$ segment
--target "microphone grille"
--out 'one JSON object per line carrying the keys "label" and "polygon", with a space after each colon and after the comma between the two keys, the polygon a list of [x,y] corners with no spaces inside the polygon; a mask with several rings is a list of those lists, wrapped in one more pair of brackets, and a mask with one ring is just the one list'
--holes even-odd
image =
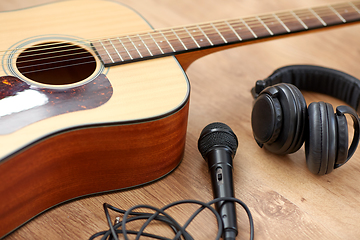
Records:
{"label": "microphone grille", "polygon": [[227,148],[232,151],[232,154],[235,155],[238,145],[238,141],[236,136],[232,130],[229,126],[223,123],[219,122],[215,122],[206,126],[202,131],[199,138],[198,143],[198,148],[201,154],[204,158],[208,151],[210,151],[213,147],[218,146],[226,147]]}

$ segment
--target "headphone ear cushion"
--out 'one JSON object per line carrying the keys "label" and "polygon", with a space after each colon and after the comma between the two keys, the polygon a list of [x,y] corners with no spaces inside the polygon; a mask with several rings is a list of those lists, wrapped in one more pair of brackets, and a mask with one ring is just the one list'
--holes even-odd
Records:
{"label": "headphone ear cushion", "polygon": [[346,162],[348,153],[348,130],[347,121],[345,115],[336,115],[337,125],[337,134],[338,138],[337,145],[337,155],[335,164],[343,164]]}
{"label": "headphone ear cushion", "polygon": [[306,161],[308,168],[312,173],[322,175],[330,172],[334,169],[336,154],[337,143],[336,124],[335,115],[332,106],[323,102],[319,102],[317,103],[311,103],[308,108],[309,120],[308,132],[307,137],[305,144]]}
{"label": "headphone ear cushion", "polygon": [[295,133],[292,144],[291,145],[288,150],[288,153],[292,153],[295,152],[300,149],[304,142],[305,138],[305,131],[307,127],[308,115],[306,102],[300,90],[295,86],[291,84],[287,84],[288,86],[292,91],[294,95],[294,102],[296,103],[297,107],[297,117],[296,121],[297,121]]}

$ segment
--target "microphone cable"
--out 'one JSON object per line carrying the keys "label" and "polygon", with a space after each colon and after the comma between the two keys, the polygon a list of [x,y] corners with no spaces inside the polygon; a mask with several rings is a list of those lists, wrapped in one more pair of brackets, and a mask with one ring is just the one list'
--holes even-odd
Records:
{"label": "microphone cable", "polygon": [[[182,200],[171,203],[159,209],[155,207],[147,205],[137,205],[130,208],[126,211],[115,207],[109,204],[105,203],[103,205],[104,210],[109,227],[109,230],[96,233],[88,239],[92,240],[101,236],[101,240],[118,240],[118,234],[122,234],[125,240],[129,240],[128,235],[136,235],[136,240],[143,236],[161,240],[171,240],[171,238],[161,236],[154,234],[144,232],[145,228],[153,221],[158,221],[166,224],[171,228],[175,235],[172,239],[174,240],[182,239],[187,240],[195,240],[186,230],[189,225],[200,212],[205,209],[209,209],[217,219],[218,231],[215,239],[218,240],[221,238],[223,230],[223,223],[219,214],[212,205],[215,203],[223,201],[226,202],[234,202],[242,206],[242,207],[246,212],[249,220],[250,230],[250,240],[254,240],[254,225],[252,216],[250,211],[246,204],[237,198],[229,197],[220,197],[222,198],[217,198],[207,203],[196,200]],[[190,204],[199,205],[199,207],[182,226],[172,217],[164,211],[172,207],[181,205],[182,204]],[[126,224],[130,222],[141,220],[146,220],[145,222],[138,231],[130,230],[126,230]],[[123,220],[119,222],[118,217],[113,225],[109,213],[109,209],[123,215]],[[147,209],[155,212],[152,213],[146,212],[133,212],[138,209]]]}

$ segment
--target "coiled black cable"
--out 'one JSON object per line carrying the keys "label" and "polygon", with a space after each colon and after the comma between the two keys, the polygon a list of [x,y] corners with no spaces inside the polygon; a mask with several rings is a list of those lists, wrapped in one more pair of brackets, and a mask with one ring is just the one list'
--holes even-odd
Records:
{"label": "coiled black cable", "polygon": [[[92,240],[98,237],[102,236],[101,240],[118,240],[118,234],[122,234],[125,240],[128,240],[128,234],[136,235],[136,240],[143,236],[149,237],[154,239],[167,240],[172,240],[169,238],[144,232],[145,228],[154,220],[162,222],[168,225],[173,231],[175,235],[173,240],[183,239],[186,240],[194,240],[192,236],[186,231],[187,227],[201,211],[207,208],[215,215],[218,226],[218,231],[215,239],[219,240],[222,234],[223,226],[221,218],[218,213],[211,205],[217,202],[224,201],[232,201],[241,205],[246,212],[249,220],[250,228],[250,239],[253,240],[254,236],[254,228],[253,219],[250,211],[246,204],[237,198],[227,197],[221,197],[223,198],[218,198],[206,203],[196,200],[182,200],[171,203],[165,206],[160,209],[149,205],[139,205],[132,207],[125,211],[106,203],[103,204],[104,210],[109,227],[109,230],[96,233],[88,239]],[[182,204],[195,204],[200,206],[182,226],[173,218],[164,211],[170,208]],[[125,225],[130,222],[147,219],[147,220],[142,226],[139,231],[127,230]],[[110,217],[109,209],[116,212],[123,214],[123,220],[113,224]],[[141,212],[133,212],[137,209],[148,209],[156,212],[153,213]]]}

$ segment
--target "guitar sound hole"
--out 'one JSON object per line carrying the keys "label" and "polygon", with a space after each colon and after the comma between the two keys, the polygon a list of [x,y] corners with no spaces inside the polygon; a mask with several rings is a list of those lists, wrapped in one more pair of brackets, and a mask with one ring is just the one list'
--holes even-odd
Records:
{"label": "guitar sound hole", "polygon": [[38,44],[24,50],[18,57],[16,61],[16,65],[21,74],[33,81],[44,84],[57,85],[70,84],[79,82],[89,77],[96,69],[96,62],[92,54],[91,54],[85,49],[75,45],[67,43],[53,42],[46,42],[48,43]]}

